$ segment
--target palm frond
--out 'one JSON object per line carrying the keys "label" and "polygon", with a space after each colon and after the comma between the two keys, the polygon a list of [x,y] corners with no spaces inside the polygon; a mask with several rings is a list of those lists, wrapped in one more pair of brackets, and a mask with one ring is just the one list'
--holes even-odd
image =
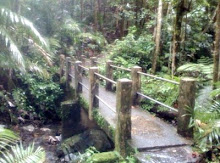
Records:
{"label": "palm frond", "polygon": [[11,69],[9,68],[14,69],[16,68],[16,64],[15,64],[10,56],[10,54],[4,53],[0,53],[0,67],[4,68],[5,69]]}
{"label": "palm frond", "polygon": [[4,153],[2,158],[0,158],[0,163],[43,163],[45,160],[45,150],[44,152],[43,148],[39,147],[35,150],[35,148],[34,144],[28,146],[25,150],[22,144],[20,143],[21,144],[12,147],[10,152],[8,152]]}
{"label": "palm frond", "polygon": [[22,55],[18,48],[10,36],[7,32],[3,27],[0,27],[0,37],[1,39],[4,43],[5,47],[7,47],[10,53],[12,59],[17,63],[18,63],[19,67],[20,65],[23,70],[25,66],[24,64],[24,60]]}
{"label": "palm frond", "polygon": [[30,33],[34,39],[35,37],[39,42],[40,43],[44,46],[47,47],[47,44],[45,40],[34,26],[33,23],[28,20],[24,17],[17,14],[5,8],[0,8],[0,16],[4,19],[12,23],[13,24],[21,24],[22,26],[23,27],[30,31]]}
{"label": "palm frond", "polygon": [[50,75],[49,75],[48,71],[40,66],[36,63],[30,62],[31,61],[27,62],[27,69],[32,72],[38,73],[39,74],[46,79],[49,78]]}
{"label": "palm frond", "polygon": [[2,150],[5,150],[7,146],[13,145],[13,144],[17,143],[19,139],[18,136],[11,131],[7,129],[1,128],[0,126],[0,153],[2,153]]}

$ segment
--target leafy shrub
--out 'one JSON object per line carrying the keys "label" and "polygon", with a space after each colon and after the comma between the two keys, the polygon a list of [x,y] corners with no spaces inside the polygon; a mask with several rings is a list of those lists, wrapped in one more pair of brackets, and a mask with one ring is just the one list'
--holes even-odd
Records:
{"label": "leafy shrub", "polygon": [[[144,77],[142,79],[142,87],[141,89],[143,94],[145,94],[169,106],[172,106],[176,103],[178,96],[179,93],[178,88],[179,90],[178,86],[171,83],[161,81],[150,78]],[[142,108],[148,110],[152,109],[155,105],[155,103],[150,101],[151,100],[143,100],[142,103]],[[167,110],[167,108],[160,106],[158,107],[158,111],[162,111]],[[168,75],[164,76],[164,77],[169,79]],[[176,76],[176,78],[173,78],[178,81],[179,80]]]}
{"label": "leafy shrub", "polygon": [[213,103],[211,102],[209,107],[205,107],[197,105],[195,109],[195,119],[192,120],[191,123],[190,127],[194,127],[195,128],[194,137],[196,147],[203,153],[212,153],[211,156],[208,161],[217,161],[217,163],[220,159],[219,151],[220,141],[220,101],[214,101]]}
{"label": "leafy shrub", "polygon": [[58,84],[49,79],[42,79],[41,77],[27,74],[28,75],[20,76],[19,74],[19,76],[20,81],[21,79],[20,88],[18,88],[13,91],[13,97],[18,107],[25,110],[30,111],[34,114],[38,115],[41,118],[46,118],[46,116],[53,116],[50,118],[54,118],[54,113],[60,114],[59,113],[59,108],[58,110],[59,104],[59,98],[61,98],[62,92]]}
{"label": "leafy shrub", "polygon": [[110,56],[109,58],[115,62],[117,64],[119,64],[125,67],[130,67],[134,65],[138,65],[145,69],[151,67],[151,60],[152,56],[151,53],[154,48],[154,43],[151,35],[143,34],[138,37],[135,36],[136,29],[137,28],[133,27],[129,29],[129,33],[126,37],[121,40],[116,40],[114,44],[110,45],[107,49],[106,53]]}

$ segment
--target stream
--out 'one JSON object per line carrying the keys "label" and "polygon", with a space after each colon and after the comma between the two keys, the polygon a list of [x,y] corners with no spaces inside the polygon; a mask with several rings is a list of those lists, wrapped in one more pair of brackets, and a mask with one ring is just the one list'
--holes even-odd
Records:
{"label": "stream", "polygon": [[[87,113],[84,109],[80,108],[71,111],[73,117],[66,118],[63,122],[56,122],[45,124],[38,120],[26,120],[22,123],[15,125],[3,125],[6,123],[0,122],[0,126],[11,129],[12,130],[19,135],[22,141],[24,147],[26,147],[34,142],[36,148],[40,146],[45,150],[46,154],[46,163],[54,163],[69,162],[69,154],[73,158],[78,158],[77,152],[84,153],[87,148],[91,146],[96,146],[97,150],[99,147],[99,151],[107,151],[112,149],[112,144],[109,140],[104,132],[97,126],[95,122],[89,120]],[[69,148],[70,153],[66,154],[67,153],[62,152],[62,156],[58,155],[61,143],[66,142],[63,140],[59,141],[61,132],[64,135],[69,135],[64,139],[69,138],[79,141],[74,144],[70,144],[70,150]]]}

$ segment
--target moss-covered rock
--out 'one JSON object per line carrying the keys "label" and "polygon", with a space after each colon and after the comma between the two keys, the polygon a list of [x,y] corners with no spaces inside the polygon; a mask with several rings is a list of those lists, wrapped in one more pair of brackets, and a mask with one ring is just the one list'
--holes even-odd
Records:
{"label": "moss-covered rock", "polygon": [[74,136],[67,139],[61,144],[61,148],[59,148],[59,155],[65,155],[71,153],[76,153],[78,152],[83,153],[87,150],[86,149],[92,146],[96,148],[97,150],[101,152],[111,150],[113,147],[112,142],[110,142],[106,134],[101,130],[95,129],[90,129],[92,130],[88,130],[80,134]]}
{"label": "moss-covered rock", "polygon": [[119,161],[120,157],[120,155],[116,152],[102,152],[104,153],[99,153],[95,154],[86,161],[88,163],[115,163]]}

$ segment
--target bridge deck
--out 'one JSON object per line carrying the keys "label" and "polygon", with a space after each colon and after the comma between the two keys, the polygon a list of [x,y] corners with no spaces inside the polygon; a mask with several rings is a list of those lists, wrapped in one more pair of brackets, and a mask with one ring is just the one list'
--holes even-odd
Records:
{"label": "bridge deck", "polygon": [[[143,162],[157,162],[161,159],[166,162],[194,162],[191,156],[191,149],[189,146],[191,142],[177,134],[176,128],[172,125],[154,116],[148,112],[144,111],[140,108],[132,108],[132,113],[131,117],[132,123],[132,138],[133,139],[129,140],[131,146],[141,152],[136,156]],[[116,127],[116,113],[109,109],[106,105],[99,101],[99,110],[101,114],[109,123],[112,127]],[[99,86],[99,96],[113,108],[116,109],[116,94],[112,92],[106,91],[104,87]],[[82,95],[87,101],[89,98],[88,89],[87,91],[83,86],[83,91]],[[84,77],[82,83],[88,87],[89,83],[88,79]],[[146,161],[146,156],[153,156],[151,161]],[[151,150],[160,150],[160,153],[153,151]],[[169,157],[166,156],[169,155]]]}

